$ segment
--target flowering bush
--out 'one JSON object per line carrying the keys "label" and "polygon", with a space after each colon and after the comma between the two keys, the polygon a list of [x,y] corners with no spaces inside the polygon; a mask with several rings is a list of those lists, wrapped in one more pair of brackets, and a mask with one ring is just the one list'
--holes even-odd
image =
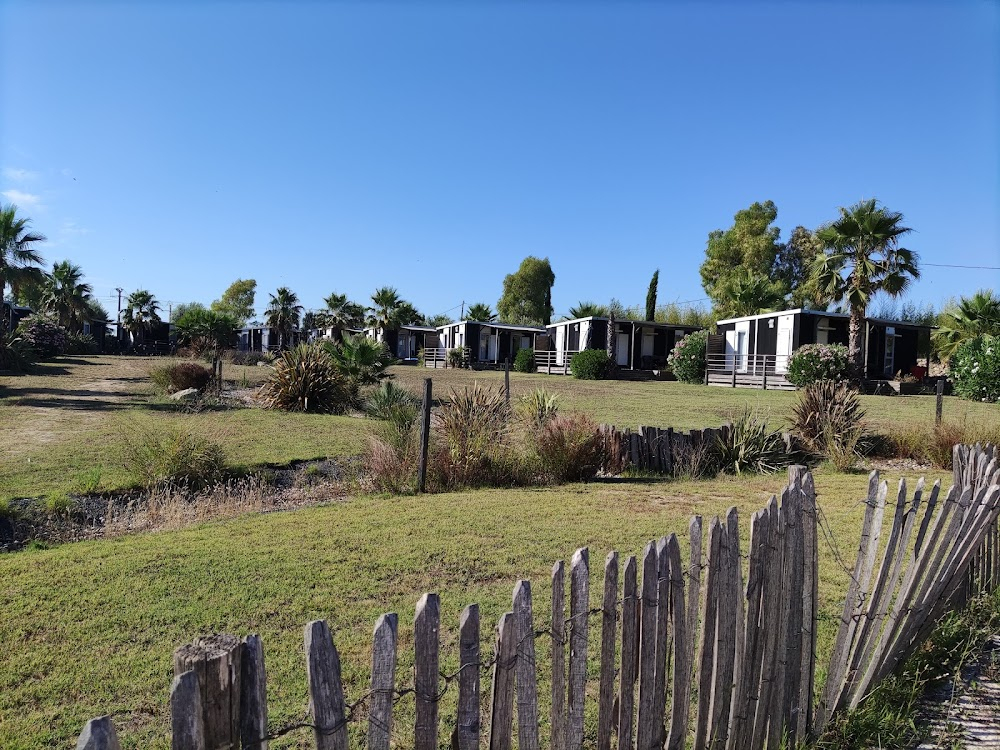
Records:
{"label": "flowering bush", "polygon": [[42,358],[47,358],[55,356],[64,352],[67,345],[67,334],[64,328],[38,315],[31,315],[20,322],[18,329],[19,336]]}
{"label": "flowering bush", "polygon": [[689,334],[678,342],[668,357],[667,362],[675,376],[682,381],[692,383],[699,383],[703,382],[705,372],[708,331],[703,330]]}
{"label": "flowering bush", "polygon": [[984,334],[962,342],[951,359],[949,365],[950,373],[954,381],[955,392],[965,398],[980,401],[995,402],[1000,401],[1000,336]]}
{"label": "flowering bush", "polygon": [[789,357],[786,375],[787,380],[798,387],[803,387],[822,380],[841,381],[847,377],[849,369],[848,351],[845,346],[838,344],[809,344],[800,347]]}

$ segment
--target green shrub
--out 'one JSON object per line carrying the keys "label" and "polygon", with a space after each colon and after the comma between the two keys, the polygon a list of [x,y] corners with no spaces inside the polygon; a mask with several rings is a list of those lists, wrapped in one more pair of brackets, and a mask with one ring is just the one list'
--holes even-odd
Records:
{"label": "green shrub", "polygon": [[66,337],[65,353],[71,355],[93,355],[99,353],[99,348],[97,343],[91,335],[69,332]]}
{"label": "green shrub", "polygon": [[949,368],[954,384],[955,393],[967,399],[988,402],[997,402],[1000,398],[1000,336],[984,334],[961,343],[949,363]]}
{"label": "green shrub", "polygon": [[704,381],[707,357],[708,330],[694,332],[686,336],[676,343],[667,360],[668,365],[676,378],[681,381],[691,383],[700,383]]}
{"label": "green shrub", "polygon": [[568,415],[559,415],[547,420],[535,434],[535,448],[543,471],[557,482],[578,481],[593,478],[597,473],[602,463],[602,443],[598,424],[585,414],[576,413]]}
{"label": "green shrub", "polygon": [[611,360],[606,351],[600,350],[586,349],[572,356],[570,367],[573,378],[589,380],[598,380],[605,379],[610,373],[612,365]]}
{"label": "green shrub", "polygon": [[798,348],[788,359],[786,375],[787,380],[799,388],[822,380],[839,381],[846,379],[849,373],[848,349],[844,346],[839,344],[808,344]]}
{"label": "green shrub", "polygon": [[783,438],[780,432],[769,429],[765,418],[748,408],[737,417],[719,440],[716,450],[719,470],[726,473],[741,474],[763,474],[776,472],[789,465],[793,461],[786,451]]}
{"label": "green shrub", "polygon": [[281,354],[270,377],[262,386],[258,394],[258,400],[264,408],[292,411],[322,413],[342,413],[355,403],[356,397],[347,379],[337,367],[328,351],[321,344],[301,344]]}
{"label": "green shrub", "polygon": [[531,373],[536,371],[533,349],[519,349],[515,356],[513,367],[515,371],[525,373]]}
{"label": "green shrub", "polygon": [[839,469],[846,469],[853,463],[865,435],[865,412],[856,393],[845,383],[839,383],[829,380],[822,380],[805,386],[793,408],[792,430],[811,451],[828,456]]}
{"label": "green shrub", "polygon": [[34,364],[36,356],[32,346],[16,333],[0,333],[0,370],[19,371],[24,371],[28,369]]}
{"label": "green shrub", "polygon": [[246,366],[256,366],[258,363],[266,361],[265,353],[253,351],[245,351],[229,350],[223,354],[223,359],[235,365]]}
{"label": "green shrub", "polygon": [[9,498],[0,498],[0,520],[15,521],[18,516],[18,512]]}
{"label": "green shrub", "polygon": [[549,421],[557,416],[559,408],[559,395],[546,391],[543,387],[521,397],[519,410],[530,427],[537,429],[542,427]]}
{"label": "green shrub", "polygon": [[32,315],[22,320],[17,329],[20,336],[35,352],[38,357],[43,359],[52,357],[64,352],[67,345],[67,334],[64,328],[39,315]]}
{"label": "green shrub", "polygon": [[214,442],[181,430],[157,432],[134,426],[122,430],[120,456],[125,468],[137,483],[147,488],[168,487],[196,491],[224,480],[226,469],[226,456],[223,448]]}
{"label": "green shrub", "polygon": [[314,345],[328,352],[337,371],[342,377],[348,391],[350,406],[362,406],[360,394],[363,387],[378,384],[391,376],[386,369],[396,361],[384,344],[360,334],[355,336],[345,335],[340,342]]}
{"label": "green shrub", "polygon": [[374,419],[412,422],[416,420],[418,407],[420,400],[407,390],[395,384],[391,381],[386,380],[375,390],[369,395],[365,405],[365,413]]}
{"label": "green shrub", "polygon": [[465,366],[465,353],[463,348],[457,347],[447,350],[447,366],[454,368],[461,368]]}

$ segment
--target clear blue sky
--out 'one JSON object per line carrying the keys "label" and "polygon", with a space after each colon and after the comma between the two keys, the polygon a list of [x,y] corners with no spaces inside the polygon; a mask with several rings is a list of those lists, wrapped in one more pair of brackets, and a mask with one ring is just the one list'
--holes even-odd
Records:
{"label": "clear blue sky", "polygon": [[[734,212],[759,199],[775,201],[784,238],[799,223],[811,228],[836,217],[837,207],[872,195],[903,214],[916,231],[906,243],[928,263],[1000,266],[1000,6],[995,2],[463,3],[5,2],[0,5],[0,191],[19,206],[50,239],[43,249],[48,261],[69,258],[80,265],[113,315],[113,287],[150,289],[161,301],[212,301],[237,276],[258,280],[258,311],[277,286],[289,285],[311,309],[334,290],[364,301],[378,285],[394,285],[423,312],[434,315],[477,300],[496,305],[503,279],[527,254],[550,257],[556,276],[552,299],[558,315],[580,300],[642,302],[650,274],[660,267],[660,301],[703,299],[698,272],[709,230],[730,226]],[[932,303],[985,286],[1000,289],[1000,272],[926,267],[910,298]]]}

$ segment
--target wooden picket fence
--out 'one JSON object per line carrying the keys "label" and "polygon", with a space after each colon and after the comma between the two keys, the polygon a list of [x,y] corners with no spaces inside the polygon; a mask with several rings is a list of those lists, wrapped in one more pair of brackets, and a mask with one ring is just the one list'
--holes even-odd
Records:
{"label": "wooden picket fence", "polygon": [[[991,470],[990,463],[999,458],[996,445],[978,446],[957,446],[953,456],[953,482],[958,485],[971,486],[976,493],[985,486],[1000,483],[1000,469],[995,462]],[[981,546],[970,564],[968,585],[961,596],[973,596],[982,591],[992,591],[1000,586],[1000,523],[995,519],[988,527]]]}
{"label": "wooden picket fence", "polygon": [[[392,743],[427,750],[449,745],[460,750],[510,750],[516,737],[518,750],[580,750],[586,744],[601,750],[703,749],[740,750],[803,742],[821,732],[833,714],[853,707],[912,653],[968,577],[969,565],[1000,509],[995,460],[974,447],[974,480],[967,476],[939,502],[940,486],[935,484],[918,519],[925,489],[920,481],[910,500],[902,482],[886,545],[881,543],[888,487],[872,473],[859,549],[821,701],[815,704],[819,516],[812,476],[802,467],[791,467],[787,487],[751,517],[746,579],[736,509],[710,521],[705,534],[700,516],[690,520],[690,557],[685,565],[676,533],[648,543],[639,559],[610,552],[604,562],[599,608],[591,609],[589,550],[577,549],[568,567],[557,561],[551,574],[551,609],[542,616],[534,611],[530,581],[516,582],[510,611],[499,618],[492,659],[482,653],[478,605],[468,605],[459,617],[458,672],[440,675],[440,603],[436,594],[425,594],[417,604],[413,626],[413,675],[402,688],[397,677],[397,615],[383,614],[375,624],[369,692],[347,703],[338,652],[325,621],[310,622],[305,629],[310,720],[269,735],[264,654],[260,638],[219,635],[197,640],[175,652],[171,700],[173,749],[265,748],[277,734],[309,727],[318,750],[346,750],[352,722],[370,750],[387,750]],[[113,750],[119,743],[109,716],[89,721],[78,743],[79,750]],[[453,683],[458,693],[453,736],[439,737],[440,699]],[[394,730],[394,704],[411,693],[415,703],[412,728]],[[540,700],[538,653],[548,653],[551,695]],[[483,699],[479,674],[485,664],[492,672],[488,702]],[[596,709],[596,729],[585,733],[585,715]],[[540,712],[548,707],[547,737],[541,731]],[[592,618],[598,650],[590,664]],[[355,712],[364,703],[366,719]]]}

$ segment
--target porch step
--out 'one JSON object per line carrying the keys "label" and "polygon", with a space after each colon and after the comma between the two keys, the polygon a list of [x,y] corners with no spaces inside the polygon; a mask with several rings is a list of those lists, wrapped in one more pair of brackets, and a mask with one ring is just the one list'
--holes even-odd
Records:
{"label": "porch step", "polygon": [[[764,377],[760,375],[737,373],[735,383],[736,387],[747,388],[764,388]],[[795,390],[795,386],[788,381],[782,374],[769,374],[766,379],[766,389],[771,390]],[[733,376],[731,372],[709,372],[708,385],[722,387],[733,387]]]}

